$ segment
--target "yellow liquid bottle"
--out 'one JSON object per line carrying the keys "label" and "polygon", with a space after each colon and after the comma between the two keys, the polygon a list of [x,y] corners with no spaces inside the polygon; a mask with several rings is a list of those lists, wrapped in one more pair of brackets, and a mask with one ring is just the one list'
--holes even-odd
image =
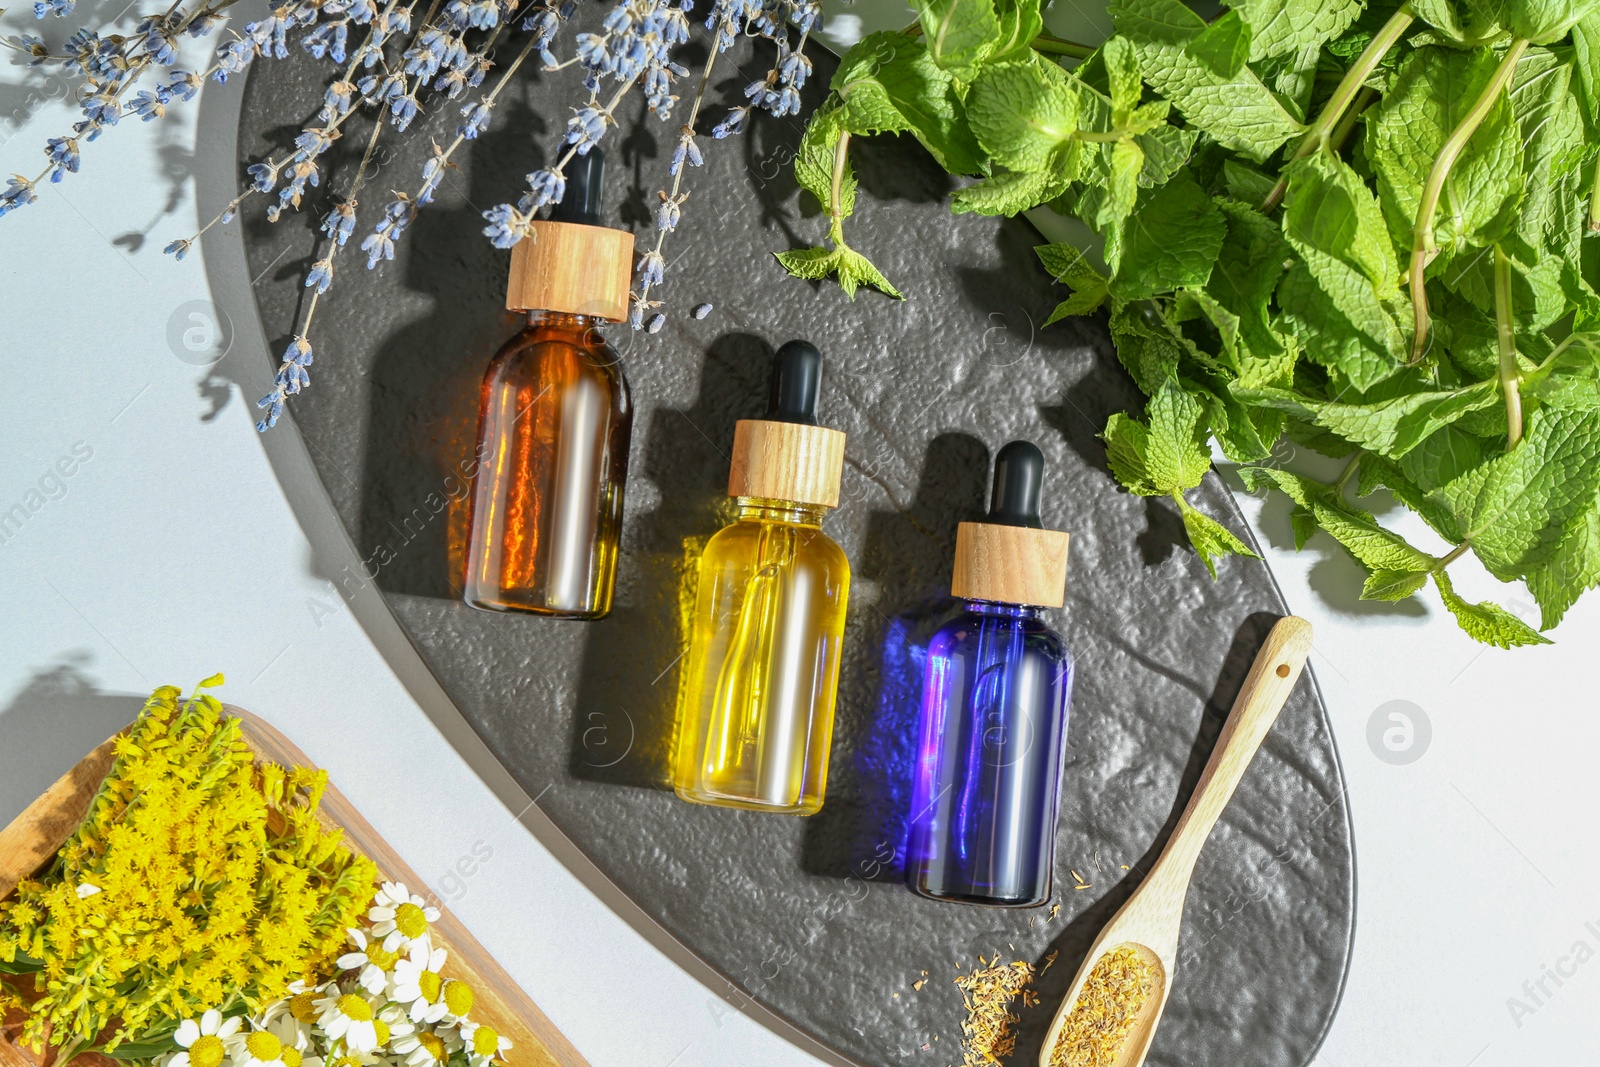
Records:
{"label": "yellow liquid bottle", "polygon": [[735,520],[711,538],[701,558],[686,670],[680,686],[673,777],[677,795],[693,802],[799,815],[816,813],[824,798],[850,578],[849,564],[842,549],[821,530],[823,515],[837,503],[845,437],[841,432],[813,425],[822,356],[806,342],[791,342],[780,349],[775,364],[772,408],[768,418],[738,423],[729,488],[738,506]]}

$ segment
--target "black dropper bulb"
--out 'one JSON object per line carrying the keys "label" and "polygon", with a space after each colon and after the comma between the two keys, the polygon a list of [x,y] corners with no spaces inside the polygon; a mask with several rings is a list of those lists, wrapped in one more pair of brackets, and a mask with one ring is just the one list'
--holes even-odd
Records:
{"label": "black dropper bulb", "polygon": [[1039,512],[1044,464],[1043,454],[1037,446],[1027,440],[1017,440],[1004,445],[996,455],[990,511],[986,521],[990,523],[1039,529],[1042,525]]}
{"label": "black dropper bulb", "polygon": [[548,218],[552,221],[597,226],[601,225],[601,203],[604,169],[604,155],[598,148],[592,148],[585,154],[573,156],[565,168],[566,187],[564,196],[551,210]]}
{"label": "black dropper bulb", "polygon": [[819,349],[808,341],[792,340],[780,347],[774,357],[767,420],[810,425],[817,425],[816,409],[819,392],[823,358]]}

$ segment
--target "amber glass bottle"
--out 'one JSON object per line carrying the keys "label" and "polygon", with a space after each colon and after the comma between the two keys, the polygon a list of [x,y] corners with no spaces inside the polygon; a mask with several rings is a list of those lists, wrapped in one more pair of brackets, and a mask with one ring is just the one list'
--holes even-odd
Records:
{"label": "amber glass bottle", "polygon": [[851,570],[844,551],[821,530],[824,513],[838,503],[845,434],[814,424],[822,357],[814,346],[798,340],[781,348],[775,361],[772,403],[766,420],[741,420],[736,429],[728,492],[737,502],[736,519],[710,539],[700,560],[696,603],[678,709],[674,785],[679,797],[693,802],[799,815],[816,813],[824,799]]}
{"label": "amber glass bottle", "polygon": [[628,385],[619,356],[605,342],[599,327],[625,318],[633,235],[600,226],[597,212],[602,164],[598,150],[569,164],[567,199],[514,248],[507,307],[530,311],[527,327],[495,355],[482,384],[478,455],[482,458],[475,480],[463,597],[473,607],[595,620],[609,613],[614,586],[632,418]]}

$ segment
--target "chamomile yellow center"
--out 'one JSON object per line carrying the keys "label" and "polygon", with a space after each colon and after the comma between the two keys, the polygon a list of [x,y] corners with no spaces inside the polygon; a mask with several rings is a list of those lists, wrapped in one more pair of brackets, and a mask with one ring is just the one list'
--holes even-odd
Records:
{"label": "chamomile yellow center", "polygon": [[373,1011],[367,1001],[358,995],[352,994],[347,994],[340,997],[336,1004],[338,1011],[345,1016],[353,1021],[360,1022],[368,1022],[373,1020]]}
{"label": "chamomile yellow center", "polygon": [[441,976],[435,972],[424,970],[418,980],[418,986],[424,999],[431,1004],[438,1002],[442,991],[443,982]]}
{"label": "chamomile yellow center", "polygon": [[385,971],[390,970],[400,957],[398,953],[388,952],[383,949],[382,942],[374,940],[369,943],[365,950],[365,956],[370,963]]}
{"label": "chamomile yellow center", "polygon": [[265,1031],[258,1031],[249,1035],[245,1043],[251,1057],[262,1062],[270,1062],[278,1059],[282,1049],[282,1042],[274,1035]]}
{"label": "chamomile yellow center", "polygon": [[289,1003],[289,1011],[297,1021],[308,1024],[315,1021],[317,1013],[315,1003],[317,994],[306,992],[294,996]]}
{"label": "chamomile yellow center", "polygon": [[443,1042],[436,1034],[425,1032],[418,1036],[419,1045],[425,1049],[434,1060],[441,1061],[446,1057]]}
{"label": "chamomile yellow center", "polygon": [[386,1045],[389,1041],[392,1035],[389,1025],[381,1019],[376,1019],[373,1024],[375,1029],[377,1044],[380,1046]]}
{"label": "chamomile yellow center", "polygon": [[396,911],[394,920],[397,928],[406,938],[413,939],[420,937],[427,929],[427,920],[422,908],[412,902],[406,902],[399,905]]}
{"label": "chamomile yellow center", "polygon": [[281,1059],[285,1067],[302,1067],[303,1058],[301,1053],[297,1049],[285,1046],[281,1051]]}
{"label": "chamomile yellow center", "polygon": [[480,1026],[473,1032],[472,1043],[473,1051],[478,1055],[487,1057],[493,1055],[498,1051],[499,1043],[499,1034],[489,1026]]}
{"label": "chamomile yellow center", "polygon": [[456,1017],[466,1016],[472,1009],[474,1002],[474,992],[467,983],[456,980],[451,980],[444,983],[443,995],[448,1012]]}
{"label": "chamomile yellow center", "polygon": [[221,1039],[214,1035],[206,1035],[195,1040],[189,1048],[189,1059],[192,1067],[220,1067],[225,1055],[226,1049]]}

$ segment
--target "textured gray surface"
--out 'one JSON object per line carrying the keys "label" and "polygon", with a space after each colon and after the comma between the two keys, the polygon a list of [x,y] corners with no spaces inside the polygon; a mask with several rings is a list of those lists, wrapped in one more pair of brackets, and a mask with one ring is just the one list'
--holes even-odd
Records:
{"label": "textured gray surface", "polygon": [[[466,516],[452,476],[472,448],[478,381],[491,353],[517,326],[501,307],[507,258],[479,237],[479,210],[517,195],[522,174],[543,162],[577,90],[567,76],[532,76],[507,95],[490,135],[470,149],[385,271],[362,271],[354,239],[318,318],[312,389],[292,409],[341,516],[395,613],[458,706],[545,812],[653,917],[756,999],[864,1065],[957,1061],[961,996],[948,979],[982,955],[1035,960],[1060,952],[1021,1028],[1024,1063],[1088,943],[1154,858],[1188,796],[1254,650],[1283,603],[1262,563],[1227,560],[1215,585],[1185,546],[1175,511],[1117,490],[1095,435],[1108,413],[1139,406],[1099,320],[1035,329],[1061,294],[1037,265],[1027,224],[951,216],[938,201],[952,184],[913,143],[881,138],[853,152],[864,190],[852,237],[911,298],[902,304],[784,278],[768,253],[814,240],[823,228],[788,174],[799,122],[759,123],[745,139],[707,146],[708,167],[691,173],[684,228],[669,242],[668,327],[654,337],[617,329],[637,404],[617,611],[601,624],[572,624],[474,612],[454,597]],[[849,433],[843,504],[827,525],[856,565],[828,801],[808,820],[682,805],[663,784],[679,652],[679,604],[695,549],[719,525],[734,420],[760,413],[771,348],[795,335],[813,339],[829,357],[822,418]],[[917,687],[917,649],[945,614],[955,523],[980,512],[991,450],[1018,435],[1037,441],[1048,457],[1046,523],[1074,533],[1067,608],[1055,616],[1078,664],[1058,846],[1056,913],[967,908],[917,899],[900,887],[890,853],[900,837]],[[1300,1067],[1309,1061],[1339,1001],[1353,932],[1354,866],[1348,811],[1326,715],[1307,674],[1203,853],[1187,908],[1181,970],[1150,1064]],[[299,283],[313,256],[312,218],[248,224],[247,250],[269,336],[280,351],[305,294]],[[299,58],[258,67],[247,88],[240,144],[250,161],[288,140],[320,93],[319,66]],[[612,148],[612,217],[640,227],[671,152],[671,132],[629,113]],[[388,188],[414,189],[429,135],[444,141],[456,122],[449,105],[383,161],[365,198],[370,213]],[[1224,486],[1212,475],[1192,499],[1243,536],[1249,536]],[[712,81],[733,94],[763,60],[741,45],[741,71]],[[367,130],[355,122],[338,152],[347,176]],[[686,313],[702,299],[717,305],[703,322]],[[816,52],[819,82],[835,61]]]}

